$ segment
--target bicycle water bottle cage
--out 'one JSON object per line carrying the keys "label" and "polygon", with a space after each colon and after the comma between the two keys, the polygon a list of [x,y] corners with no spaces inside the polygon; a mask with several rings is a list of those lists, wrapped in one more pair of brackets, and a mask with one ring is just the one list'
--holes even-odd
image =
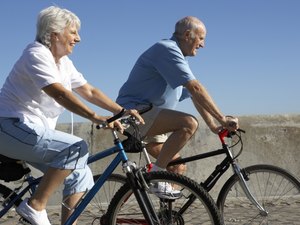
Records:
{"label": "bicycle water bottle cage", "polygon": [[24,167],[20,161],[15,159],[12,159],[2,155],[0,155],[0,180],[4,180],[6,182],[15,181],[21,179],[24,175],[29,173],[31,171],[30,168],[26,167]]}

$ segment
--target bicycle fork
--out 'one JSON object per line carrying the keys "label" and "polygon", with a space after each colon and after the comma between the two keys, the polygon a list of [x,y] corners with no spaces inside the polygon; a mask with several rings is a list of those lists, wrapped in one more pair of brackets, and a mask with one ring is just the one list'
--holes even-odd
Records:
{"label": "bicycle fork", "polygon": [[147,190],[148,186],[144,186],[146,183],[140,170],[137,170],[137,172],[135,175],[136,169],[136,168],[135,164],[128,162],[123,166],[123,170],[124,170],[128,178],[131,187],[140,207],[143,214],[145,218],[149,225],[158,225],[160,224],[159,219],[149,198],[145,190]]}
{"label": "bicycle fork", "polygon": [[240,167],[235,163],[232,163],[234,173],[239,177],[240,182],[239,182],[243,190],[247,197],[251,202],[252,203],[257,207],[260,212],[261,217],[262,216],[266,216],[268,215],[268,211],[257,201],[253,195],[252,195],[247,183],[246,182],[243,172],[242,172]]}

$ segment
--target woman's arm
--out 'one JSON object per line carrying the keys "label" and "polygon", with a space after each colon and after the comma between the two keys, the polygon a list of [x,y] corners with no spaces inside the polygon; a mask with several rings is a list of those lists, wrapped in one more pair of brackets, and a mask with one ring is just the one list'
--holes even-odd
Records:
{"label": "woman's arm", "polygon": [[93,122],[98,124],[106,120],[106,117],[100,116],[99,116],[91,109],[86,105],[76,96],[70,91],[65,88],[59,83],[53,83],[43,88],[43,91],[51,97],[59,104],[61,105],[70,111],[74,113],[92,121]]}
{"label": "woman's arm", "polygon": [[88,83],[86,83],[86,84],[82,86],[75,89],[73,90],[77,93],[83,98],[89,102],[100,107],[109,111],[115,114],[119,113],[122,109],[122,107],[112,100],[101,91]]}

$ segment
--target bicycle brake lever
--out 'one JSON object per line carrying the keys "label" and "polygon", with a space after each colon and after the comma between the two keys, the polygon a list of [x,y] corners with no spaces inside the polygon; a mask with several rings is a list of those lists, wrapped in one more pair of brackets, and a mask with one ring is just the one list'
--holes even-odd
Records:
{"label": "bicycle brake lever", "polygon": [[242,129],[238,128],[237,131],[244,133],[246,133],[246,131]]}
{"label": "bicycle brake lever", "polygon": [[[236,134],[236,131],[231,131],[230,133],[229,131],[227,137],[231,137]],[[245,130],[238,128],[237,131],[242,133],[246,133]]]}

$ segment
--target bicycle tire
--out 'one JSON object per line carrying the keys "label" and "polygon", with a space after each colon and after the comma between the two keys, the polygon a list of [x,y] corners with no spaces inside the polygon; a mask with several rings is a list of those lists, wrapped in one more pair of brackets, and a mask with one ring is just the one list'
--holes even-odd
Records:
{"label": "bicycle tire", "polygon": [[258,209],[247,199],[239,184],[239,179],[236,174],[231,176],[224,185],[220,192],[217,203],[226,225],[245,224],[249,224],[253,225],[258,224],[274,224],[278,225],[285,224],[294,224],[300,221],[300,215],[299,211],[300,205],[300,183],[298,179],[293,176],[290,172],[276,166],[268,165],[254,165],[243,169],[249,179],[247,183],[252,194],[261,205],[268,211],[268,215],[264,215],[260,214]]}
{"label": "bicycle tire", "polygon": [[[102,216],[106,213],[109,204],[111,200],[120,187],[126,183],[126,177],[122,175],[118,174],[111,174],[107,180],[98,192],[84,210],[79,217],[78,222],[79,220],[78,224],[90,224],[88,225],[102,224],[101,221]],[[100,174],[93,176],[95,182],[102,175]]]}
{"label": "bicycle tire", "polygon": [[[175,184],[178,189],[182,193],[181,197],[175,200],[162,200],[154,194],[150,193],[149,189],[145,189],[159,219],[156,224],[175,224],[179,225],[184,224],[203,224],[207,225],[214,224],[212,225],[222,224],[220,213],[215,203],[208,193],[199,185],[192,180],[184,176],[177,174],[164,171],[145,173],[143,175],[147,185],[152,185],[157,182],[167,182],[171,184]],[[112,200],[107,211],[107,220],[109,225],[122,224],[147,224],[135,197],[132,193],[134,192],[127,181],[116,194]],[[179,211],[183,206],[192,196],[195,196],[196,198],[183,214],[179,214]]]}

